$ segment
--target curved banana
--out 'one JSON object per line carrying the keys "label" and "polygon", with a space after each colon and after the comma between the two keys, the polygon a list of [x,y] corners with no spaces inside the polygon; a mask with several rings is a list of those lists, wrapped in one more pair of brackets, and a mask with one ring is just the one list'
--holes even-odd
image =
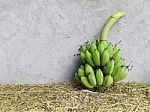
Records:
{"label": "curved banana", "polygon": [[97,49],[94,49],[93,54],[93,60],[96,66],[100,66],[100,55]]}
{"label": "curved banana", "polygon": [[111,58],[112,54],[113,56],[113,46],[110,42],[107,47],[107,49]]}
{"label": "curved banana", "polygon": [[121,67],[119,66],[124,66],[125,64],[124,59],[121,58],[117,61],[115,61],[115,65],[114,68]]}
{"label": "curved banana", "polygon": [[80,69],[84,70],[85,66],[84,68],[84,65],[80,65]]}
{"label": "curved banana", "polygon": [[94,74],[94,71],[92,67],[88,64],[86,64],[85,67],[85,73],[87,77],[89,74]]}
{"label": "curved banana", "polygon": [[118,51],[113,54],[112,58],[116,61],[120,59],[121,57],[120,48]]}
{"label": "curved banana", "polygon": [[80,78],[77,73],[75,73],[75,77],[76,81],[81,82],[80,79]]}
{"label": "curved banana", "polygon": [[83,64],[87,63],[86,62],[85,57],[85,55],[81,50],[80,55],[80,59]]}
{"label": "curved banana", "polygon": [[88,77],[88,79],[90,83],[92,86],[96,86],[96,79],[94,74],[89,74]]}
{"label": "curved banana", "polygon": [[96,77],[97,85],[101,86],[103,83],[103,77],[104,79],[102,71],[99,69],[97,70],[96,71]]}
{"label": "curved banana", "polygon": [[102,54],[105,48],[105,46],[101,43],[99,43],[98,47],[98,51],[100,55]]}
{"label": "curved banana", "polygon": [[112,54],[116,53],[119,49],[115,46],[113,49],[113,53]]}
{"label": "curved banana", "polygon": [[86,50],[90,50],[91,44],[92,43],[87,42],[86,45]]}
{"label": "curved banana", "polygon": [[86,50],[86,45],[82,45],[81,48],[81,50],[84,54]]}
{"label": "curved banana", "polygon": [[101,56],[101,65],[103,66],[108,62],[110,57],[107,49],[104,49],[104,50]]}
{"label": "curved banana", "polygon": [[85,76],[85,71],[79,68],[78,71],[78,76],[81,77]]}
{"label": "curved banana", "polygon": [[128,73],[128,69],[125,67],[120,67],[116,74],[113,76],[114,82],[117,82],[122,80],[126,78]]}
{"label": "curved banana", "polygon": [[90,53],[93,54],[94,49],[97,49],[97,45],[96,47],[95,43],[92,42],[91,45],[90,49]]}
{"label": "curved banana", "polygon": [[113,85],[113,77],[112,79],[111,75],[107,75],[104,77],[103,86],[106,87],[107,87],[111,85],[112,83]]}
{"label": "curved banana", "polygon": [[85,52],[85,58],[89,65],[90,64],[92,66],[94,66],[94,64],[91,53],[87,50]]}
{"label": "curved banana", "polygon": [[114,67],[114,60],[112,59],[110,59],[106,64],[104,67],[104,73],[107,75],[111,75],[113,71]]}
{"label": "curved banana", "polygon": [[100,43],[103,44],[103,45],[105,49],[108,45],[108,42],[106,41],[100,40]]}
{"label": "curved banana", "polygon": [[111,75],[113,78],[117,73],[118,72],[119,72],[121,67],[117,67],[119,68],[114,68],[114,69]]}
{"label": "curved banana", "polygon": [[87,78],[88,77],[81,77],[81,81],[84,86],[90,89],[94,88],[93,87],[89,82]]}

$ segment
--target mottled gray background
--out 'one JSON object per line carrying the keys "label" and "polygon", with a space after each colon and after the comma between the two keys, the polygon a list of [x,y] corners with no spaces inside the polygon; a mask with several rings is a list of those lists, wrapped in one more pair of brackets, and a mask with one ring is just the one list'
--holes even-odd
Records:
{"label": "mottled gray background", "polygon": [[68,80],[73,80],[73,77],[75,70],[79,64],[79,60],[78,57],[74,57],[73,55],[78,53],[78,47],[88,40],[93,41],[97,39],[102,26],[108,17],[113,13],[117,11],[125,11],[127,15],[116,24],[113,28],[109,34],[109,40],[114,44],[120,40],[123,42],[119,46],[122,50],[122,55],[126,60],[128,64],[132,59],[134,67],[130,73],[126,81],[134,81],[150,83],[150,0],[0,0],[0,83],[41,83],[54,82]]}

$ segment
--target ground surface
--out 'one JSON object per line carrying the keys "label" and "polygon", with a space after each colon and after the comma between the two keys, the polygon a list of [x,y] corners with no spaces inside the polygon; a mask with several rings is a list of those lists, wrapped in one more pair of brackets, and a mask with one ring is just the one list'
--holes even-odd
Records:
{"label": "ground surface", "polygon": [[122,41],[118,46],[121,50],[122,56],[125,60],[127,65],[132,61],[133,61],[132,65],[134,65],[133,70],[129,72],[129,75],[126,80],[132,82],[130,81],[143,82],[150,83],[150,58],[149,60],[150,54],[150,0],[0,0],[0,83],[16,83],[20,82],[25,83],[46,83],[60,81],[70,81],[74,80],[74,73],[77,68],[79,64],[79,57],[74,57],[73,55],[78,53],[79,45],[83,45],[87,41],[91,42],[96,40],[99,36],[101,29],[108,17],[117,11],[122,11],[126,12],[126,16],[119,21],[112,29],[109,33],[108,38],[111,43],[115,44],[121,40]]}
{"label": "ground surface", "polygon": [[8,111],[17,112],[15,111],[24,112],[36,112],[34,111],[41,112],[99,112],[114,112],[118,111],[129,112],[150,112],[150,85],[146,84],[130,83],[122,83],[116,84],[109,88],[103,93],[96,92],[86,90],[84,87],[78,86],[78,84],[72,83],[74,84],[68,83],[61,83],[57,84],[40,84],[30,85],[26,84],[22,85],[0,85],[0,111],[3,112],[10,112]]}

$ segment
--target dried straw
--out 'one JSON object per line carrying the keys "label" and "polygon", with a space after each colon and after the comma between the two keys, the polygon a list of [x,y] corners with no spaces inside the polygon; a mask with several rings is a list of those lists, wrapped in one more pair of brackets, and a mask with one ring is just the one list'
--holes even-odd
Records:
{"label": "dried straw", "polygon": [[1,84],[0,87],[0,112],[150,112],[150,85],[148,84],[132,83],[121,83],[115,84],[109,88],[103,93],[100,93],[96,91],[89,91],[75,83],[63,82],[65,83],[49,84],[35,84],[31,85],[27,84],[13,84],[15,85],[7,84]]}

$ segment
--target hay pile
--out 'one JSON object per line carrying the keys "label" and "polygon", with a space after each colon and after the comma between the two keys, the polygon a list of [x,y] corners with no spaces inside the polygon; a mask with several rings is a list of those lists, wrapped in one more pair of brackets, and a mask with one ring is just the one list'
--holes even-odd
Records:
{"label": "hay pile", "polygon": [[122,83],[116,84],[107,89],[104,93],[94,92],[89,91],[85,90],[85,88],[78,85],[79,84],[64,82],[66,83],[52,84],[38,84],[30,85],[26,84],[22,85],[0,85],[0,112],[17,112],[15,111],[24,112],[117,112],[121,111],[126,112],[150,112],[150,85],[148,84],[130,83]]}

